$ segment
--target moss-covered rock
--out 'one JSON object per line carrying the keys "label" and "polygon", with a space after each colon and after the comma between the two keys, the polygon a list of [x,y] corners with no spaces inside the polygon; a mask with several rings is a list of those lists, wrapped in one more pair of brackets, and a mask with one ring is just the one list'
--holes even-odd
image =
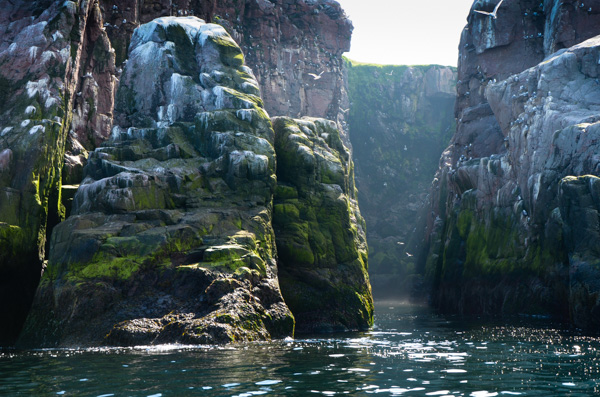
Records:
{"label": "moss-covered rock", "polygon": [[[48,346],[93,345],[105,344],[120,345],[175,342],[188,343],[218,343],[288,336],[293,334],[294,320],[282,297],[276,280],[275,241],[271,220],[272,199],[275,188],[275,152],[273,148],[273,129],[256,91],[246,87],[257,85],[232,48],[235,44],[223,29],[194,18],[160,18],[139,28],[134,35],[119,91],[116,119],[123,123],[114,127],[110,140],[90,154],[83,181],[73,200],[71,216],[57,227],[53,234],[50,259],[21,339],[23,343]],[[202,83],[202,73],[212,74],[217,84],[209,86]]]}
{"label": "moss-covered rock", "polygon": [[442,233],[445,239],[443,245],[438,245],[435,259],[427,262],[424,278],[433,286],[432,303],[441,310],[466,314],[485,314],[489,315],[510,314],[540,314],[566,317],[568,304],[566,269],[560,264],[566,254],[562,238],[562,221],[559,214],[549,218],[548,226],[537,241],[526,240],[527,216],[520,203],[513,204],[520,194],[515,190],[493,206],[481,207],[482,193],[477,189],[469,189],[462,194],[458,203],[450,212]]}
{"label": "moss-covered rock", "polygon": [[361,217],[356,199],[353,165],[349,152],[343,144],[335,123],[322,119],[304,118],[300,120],[278,117],[273,119],[278,165],[277,169],[278,185],[275,196],[273,220],[279,257],[278,268],[279,280],[285,300],[296,319],[298,332],[317,331],[330,331],[364,329],[372,325],[373,304],[368,275],[367,250],[364,221]]}
{"label": "moss-covered rock", "polygon": [[[600,70],[597,62],[592,62],[600,47],[600,41],[597,37],[547,56],[543,62],[511,76],[478,74],[476,79],[484,84],[476,90],[469,85],[472,94],[477,91],[477,98],[462,98],[457,109],[462,116],[453,142],[442,158],[436,183],[444,189],[432,200],[431,215],[440,214],[440,223],[446,223],[430,241],[432,247],[427,263],[430,276],[437,277],[433,291],[437,305],[446,310],[474,313],[539,313],[570,320],[577,326],[596,332],[600,323],[593,318],[598,314],[597,227],[597,185],[600,126],[595,108],[600,90],[596,80]],[[498,59],[500,52],[484,50],[478,62],[465,64],[464,79],[480,65],[483,72],[491,59]],[[519,43],[501,46],[507,57],[519,61],[502,64],[507,67],[524,67],[521,51],[515,48]],[[444,277],[448,268],[457,269],[461,265],[460,277]],[[480,127],[484,124],[497,126],[501,138]],[[472,37],[474,19],[462,38],[471,41]],[[546,19],[546,31],[552,33],[552,21]],[[484,151],[496,153],[482,157]],[[500,147],[493,143],[502,142]]]}

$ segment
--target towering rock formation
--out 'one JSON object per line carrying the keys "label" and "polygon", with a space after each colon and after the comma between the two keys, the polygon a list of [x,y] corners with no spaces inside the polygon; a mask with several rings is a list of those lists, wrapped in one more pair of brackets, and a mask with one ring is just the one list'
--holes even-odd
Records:
{"label": "towering rock formation", "polygon": [[[77,185],[81,182],[88,154],[108,138],[112,127],[115,92],[134,29],[141,24],[162,16],[196,15],[223,25],[243,47],[249,65],[253,67],[269,113],[295,116],[308,115],[330,118],[341,122],[343,118],[338,105],[346,100],[342,79],[342,53],[349,48],[352,26],[338,4],[332,0],[304,1],[229,0],[217,2],[213,0],[85,0],[73,1],[51,0],[10,0],[0,10],[0,313],[9,325],[0,328],[0,345],[11,343],[17,335],[32,297],[47,256],[47,245],[52,227],[68,214]],[[321,79],[314,79],[309,73],[321,74]]]}
{"label": "towering rock formation", "polygon": [[[62,124],[58,150],[48,148],[49,157],[56,156],[57,182],[46,189],[60,198],[60,169],[70,126],[67,177],[76,182],[80,156],[95,145],[83,170],[83,179],[72,202],[71,216],[54,228],[48,263],[21,338],[23,345],[61,346],[111,344],[125,345],[168,342],[211,343],[272,338],[294,334],[294,319],[281,294],[278,280],[273,222],[282,230],[288,230],[288,218],[272,221],[272,205],[276,182],[275,134],[261,98],[259,86],[251,69],[244,65],[244,54],[222,26],[206,23],[195,17],[162,17],[134,30],[115,102],[104,78],[115,71],[114,54],[107,37],[80,41],[77,50],[88,54],[79,91],[70,86],[68,108],[75,112],[54,121]],[[288,169],[283,172],[294,184],[309,224],[318,206],[340,209],[330,221],[322,217],[317,224],[323,239],[313,246],[316,261],[302,264],[304,271],[298,273],[289,260],[284,284],[303,330],[362,329],[372,324],[372,299],[367,273],[367,249],[355,195],[352,164],[335,122],[317,119],[298,123],[311,130],[312,149],[319,167],[295,179]],[[306,152],[282,143],[279,157],[290,163],[306,161]],[[79,23],[104,31],[97,2],[90,12],[96,19]],[[2,153],[3,170],[12,171],[13,140]],[[311,305],[319,293],[331,299],[333,306]],[[285,232],[276,242],[284,250],[291,245]],[[73,16],[85,17],[68,2],[58,11],[73,10]],[[283,128],[277,142],[289,140],[289,131]],[[302,295],[291,280],[301,275]],[[94,49],[105,47],[104,59]],[[330,253],[327,243],[333,241],[335,250]],[[7,173],[4,180],[11,184],[13,176]],[[7,260],[20,252],[17,245]],[[102,143],[112,125],[110,139]],[[9,232],[21,230],[7,225]],[[35,226],[45,234],[43,225]]]}
{"label": "towering rock formation", "polygon": [[349,127],[355,161],[359,201],[366,220],[370,259],[369,263],[373,290],[380,295],[410,294],[413,284],[419,284],[420,277],[415,277],[415,242],[412,238],[419,210],[425,203],[432,176],[437,169],[440,155],[446,146],[455,127],[454,114],[456,70],[450,67],[434,66],[389,66],[371,65],[348,62],[348,89],[351,105],[348,111]]}
{"label": "towering rock formation", "polygon": [[[460,45],[458,96],[456,112],[459,121],[457,131],[443,156],[436,180],[438,191],[431,203],[432,216],[428,223],[429,254],[421,263],[433,286],[434,300],[437,306],[447,310],[474,313],[544,313],[571,318],[577,326],[597,328],[598,295],[597,256],[594,246],[596,214],[595,186],[597,142],[595,133],[600,110],[599,51],[597,38],[578,44],[600,32],[600,2],[550,1],[543,2],[506,0],[499,9],[497,20],[471,12]],[[473,9],[493,8],[494,2],[476,1]]]}
{"label": "towering rock formation", "polygon": [[50,249],[50,258],[25,329],[23,340],[32,339],[36,345],[145,344],[158,342],[209,343],[260,339],[292,335],[294,320],[281,296],[276,277],[275,247],[271,219],[271,204],[276,182],[272,127],[259,96],[259,89],[250,69],[243,65],[243,53],[222,27],[204,23],[195,17],[179,18],[165,17],[141,26],[134,33],[128,59],[119,87],[112,138],[91,154],[83,181],[75,197],[71,216],[55,228]]}
{"label": "towering rock formation", "polygon": [[345,147],[335,123],[329,120],[308,118],[300,120],[278,117],[273,120],[275,131],[275,145],[278,161],[277,177],[278,184],[275,196],[273,220],[279,257],[279,279],[285,300],[294,314],[298,331],[303,332],[339,331],[365,329],[373,324],[373,303],[368,273],[368,254],[364,223],[358,207],[354,182],[354,169],[349,150]]}

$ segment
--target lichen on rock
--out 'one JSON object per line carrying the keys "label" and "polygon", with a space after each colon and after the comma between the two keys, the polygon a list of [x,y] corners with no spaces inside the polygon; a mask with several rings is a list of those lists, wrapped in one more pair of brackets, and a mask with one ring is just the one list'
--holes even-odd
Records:
{"label": "lichen on rock", "polygon": [[279,257],[278,272],[284,298],[296,319],[298,332],[316,332],[365,329],[372,325],[373,303],[368,275],[368,253],[365,234],[365,224],[358,207],[355,189],[353,163],[334,122],[322,119],[306,118],[299,120],[276,116],[273,120],[275,132],[275,146],[278,163],[277,171],[278,183],[274,201],[274,211],[273,220]]}
{"label": "lichen on rock", "polygon": [[175,342],[188,343],[217,343],[266,339],[293,334],[294,320],[282,298],[277,280],[275,239],[271,223],[271,204],[276,181],[272,126],[258,93],[257,84],[250,70],[244,66],[240,50],[221,27],[204,23],[198,18],[160,18],[140,27],[134,34],[117,97],[116,122],[109,140],[90,154],[83,181],[74,197],[71,217],[56,227],[51,244],[51,255],[21,342],[52,346],[114,344],[121,345]]}

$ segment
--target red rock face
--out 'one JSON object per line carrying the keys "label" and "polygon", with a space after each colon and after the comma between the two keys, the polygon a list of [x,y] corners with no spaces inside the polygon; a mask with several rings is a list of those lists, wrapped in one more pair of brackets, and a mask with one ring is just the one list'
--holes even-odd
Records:
{"label": "red rock face", "polygon": [[[87,20],[82,22],[83,32],[80,43],[81,52],[79,76],[74,99],[73,120],[71,127],[78,142],[88,149],[94,148],[109,137],[112,126],[112,115],[117,84],[114,50],[112,48],[104,27],[100,9],[97,4],[93,8]],[[80,183],[74,178],[73,183]],[[77,146],[73,142],[70,147]]]}
{"label": "red rock face", "polygon": [[[284,0],[270,1],[264,0],[226,1],[204,0],[156,0],[150,1],[128,0],[102,0],[101,4],[106,30],[115,49],[118,64],[122,63],[126,56],[130,38],[136,26],[161,16],[178,16],[193,15],[224,26],[241,47],[245,55],[247,64],[253,71],[260,85],[265,106],[269,114],[297,117],[306,116],[322,117],[343,122],[343,115],[339,110],[340,106],[347,107],[347,97],[343,82],[342,54],[349,50],[352,25],[337,2],[329,0],[310,1],[302,0]],[[310,73],[322,76],[316,80]]]}
{"label": "red rock face", "polygon": [[[581,7],[582,2],[573,0],[562,1],[554,0],[504,0],[497,12],[497,19],[474,12],[473,10],[492,11],[498,1],[476,0],[472,6],[467,25],[463,31],[459,47],[457,94],[456,108],[457,130],[441,160],[441,167],[436,176],[438,181],[446,179],[442,174],[456,168],[459,159],[479,158],[506,152],[504,136],[485,96],[485,91],[489,83],[502,80],[536,65],[553,52],[590,38],[600,32],[600,0],[585,2],[585,6]],[[449,198],[457,193],[452,189],[448,189]],[[433,211],[437,216],[439,208],[435,203]],[[429,227],[433,227],[433,215]]]}
{"label": "red rock face", "polygon": [[[496,19],[472,11],[468,18],[468,25],[461,36],[458,70],[456,117],[459,122],[457,132],[450,143],[455,147],[451,150],[449,162],[453,165],[462,154],[471,157],[482,157],[503,151],[502,141],[503,137],[485,98],[485,88],[490,81],[503,79],[537,64],[543,59],[544,11],[537,0],[514,1],[506,0],[498,10]],[[490,6],[481,5],[481,2],[475,2],[472,9],[491,11],[495,3],[489,2]],[[465,146],[469,147],[469,154],[464,150]]]}
{"label": "red rock face", "polygon": [[499,81],[536,65],[553,52],[583,41],[597,34],[600,26],[600,0],[588,1],[583,8],[580,1],[505,0],[497,11],[497,19],[473,12],[475,10],[492,11],[497,1],[483,1],[479,0],[474,2],[471,12],[468,17],[468,24],[462,34],[459,51],[456,117],[459,122],[446,159],[449,164],[454,164],[461,155],[466,155],[463,148],[471,144],[468,157],[481,157],[503,152],[503,137],[497,123],[492,116],[485,97],[485,89],[490,81]]}
{"label": "red rock face", "polygon": [[[534,302],[534,312],[542,307],[554,314],[568,314],[568,288],[561,230],[563,220],[552,218],[561,211],[556,210],[557,180],[568,175],[582,175],[595,172],[592,168],[576,167],[578,163],[592,164],[581,150],[571,157],[569,148],[579,140],[568,140],[562,149],[558,131],[573,122],[590,107],[585,102],[594,97],[598,58],[572,46],[600,33],[600,1],[546,0],[504,0],[497,12],[497,19],[474,12],[474,10],[492,11],[499,0],[477,0],[473,5],[461,38],[458,74],[456,113],[458,124],[450,145],[443,154],[434,184],[426,236],[429,252],[420,262],[424,269],[440,271],[434,282],[436,304],[446,310],[483,313],[515,312]],[[485,279],[477,266],[491,268],[497,265],[494,279]],[[526,275],[528,267],[540,266],[516,283],[511,265]],[[443,264],[458,270],[455,275],[442,274]],[[558,51],[568,47],[569,54],[556,61]],[[510,266],[503,268],[499,260],[504,258]],[[577,84],[591,86],[587,92]],[[546,162],[545,153],[555,156]],[[573,85],[580,88],[566,94]],[[497,236],[510,236],[505,242]],[[522,289],[528,282],[530,290]],[[470,230],[481,234],[469,235]],[[567,116],[571,110],[576,116]]]}
{"label": "red rock face", "polygon": [[544,50],[547,55],[564,48],[568,48],[598,34],[600,21],[600,1],[596,0],[580,1],[568,0],[570,1],[546,1],[547,5],[545,3],[546,11],[546,34],[544,38]]}

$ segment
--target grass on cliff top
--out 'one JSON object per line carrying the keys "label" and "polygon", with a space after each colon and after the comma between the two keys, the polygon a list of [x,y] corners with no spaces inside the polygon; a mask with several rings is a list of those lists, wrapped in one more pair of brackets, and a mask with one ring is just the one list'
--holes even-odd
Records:
{"label": "grass on cliff top", "polygon": [[444,67],[449,68],[455,71],[458,69],[453,66],[434,64],[407,65],[385,64],[380,64],[364,62],[357,61],[344,57],[343,58],[346,64],[351,67],[361,66],[381,68],[383,69],[402,68],[406,68],[410,67],[427,69],[428,68],[437,66],[438,67]]}

